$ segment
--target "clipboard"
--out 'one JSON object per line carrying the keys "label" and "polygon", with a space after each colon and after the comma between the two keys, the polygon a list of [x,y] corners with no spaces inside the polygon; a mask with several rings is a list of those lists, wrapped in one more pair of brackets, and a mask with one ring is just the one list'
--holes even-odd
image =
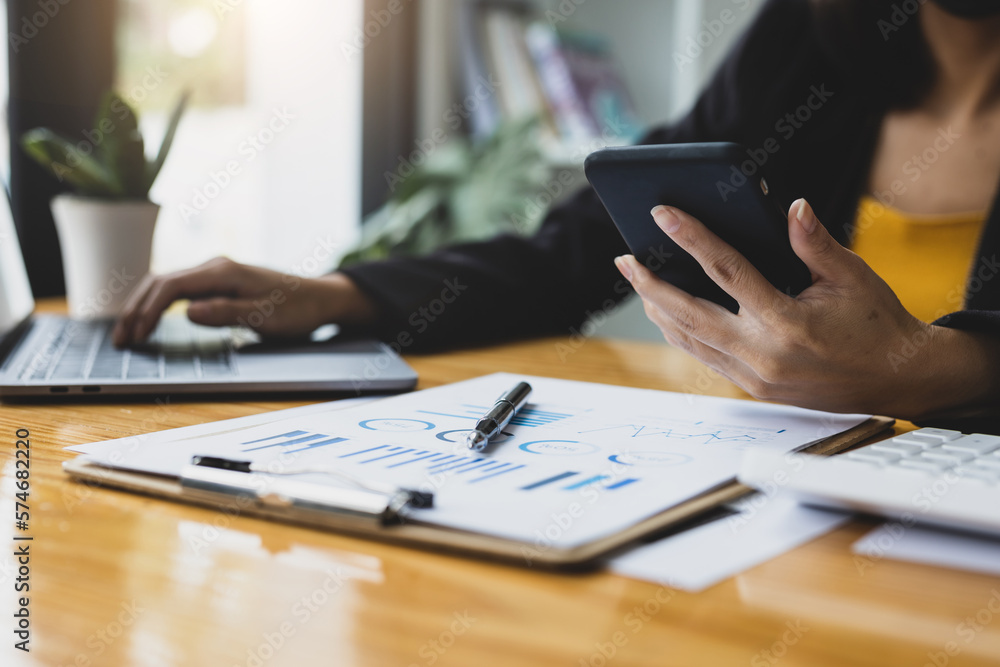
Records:
{"label": "clipboard", "polygon": [[[327,489],[323,493],[297,485],[293,488],[279,484],[265,484],[251,473],[216,469],[193,470],[189,465],[181,475],[161,475],[81,458],[62,463],[64,470],[77,482],[104,486],[215,509],[225,509],[247,515],[415,547],[487,558],[525,566],[540,566],[552,569],[579,569],[597,565],[602,557],[625,548],[647,536],[688,522],[702,514],[750,494],[754,490],[733,479],[659,512],[611,535],[569,548],[553,547],[539,549],[533,543],[441,526],[421,520],[419,509],[409,510],[410,499],[394,493],[362,488]],[[834,455],[852,448],[892,428],[896,420],[883,417],[871,417],[857,426],[819,441],[800,451],[816,455]]]}

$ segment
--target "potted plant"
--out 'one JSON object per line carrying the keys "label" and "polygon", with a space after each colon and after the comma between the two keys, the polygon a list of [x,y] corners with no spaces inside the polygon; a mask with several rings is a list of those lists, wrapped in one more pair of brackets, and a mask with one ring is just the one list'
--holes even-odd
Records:
{"label": "potted plant", "polygon": [[92,130],[83,132],[83,140],[74,142],[46,128],[37,128],[24,133],[21,142],[25,152],[60,180],[72,186],[74,193],[56,195],[51,205],[59,237],[65,271],[67,294],[71,317],[83,319],[109,318],[118,314],[129,293],[149,270],[153,232],[160,206],[149,200],[149,192],[167,157],[188,98],[185,93],[172,111],[164,138],[154,160],[147,160],[144,142],[134,110],[117,94],[110,92],[104,96]]}

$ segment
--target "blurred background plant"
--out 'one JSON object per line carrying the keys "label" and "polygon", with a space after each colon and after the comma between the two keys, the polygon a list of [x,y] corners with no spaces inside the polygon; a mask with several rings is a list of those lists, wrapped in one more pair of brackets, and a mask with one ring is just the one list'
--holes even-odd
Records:
{"label": "blurred background plant", "polygon": [[396,256],[426,254],[446,244],[484,240],[503,233],[529,235],[536,231],[552,199],[545,186],[551,179],[551,171],[540,147],[538,119],[529,118],[503,123],[491,138],[475,144],[461,138],[452,139],[426,156],[426,162],[405,178],[385,205],[366,219],[359,242],[342,260],[341,266]]}
{"label": "blurred background plant", "polygon": [[170,151],[176,131],[188,100],[187,93],[182,95],[171,113],[164,138],[154,159],[146,160],[144,139],[139,129],[137,116],[133,108],[114,91],[105,94],[91,130],[84,133],[85,140],[78,143],[59,135],[48,128],[36,128],[24,133],[21,142],[26,153],[58,179],[69,183],[80,195],[109,200],[148,200],[150,188],[158,175]]}

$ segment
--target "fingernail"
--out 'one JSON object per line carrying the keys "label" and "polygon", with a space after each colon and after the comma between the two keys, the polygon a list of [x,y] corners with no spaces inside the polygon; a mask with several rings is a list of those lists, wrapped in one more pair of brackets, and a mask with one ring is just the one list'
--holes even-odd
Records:
{"label": "fingernail", "polygon": [[632,278],[632,270],[624,256],[618,256],[614,261],[616,266],[622,274],[627,280],[631,282]]}
{"label": "fingernail", "polygon": [[793,206],[797,207],[794,216],[799,225],[802,227],[807,234],[812,234],[815,230],[816,226],[818,222],[810,207],[805,199],[798,199]]}
{"label": "fingernail", "polygon": [[654,219],[664,232],[671,234],[677,231],[680,226],[680,219],[674,210],[669,207],[660,205],[652,209],[651,213]]}

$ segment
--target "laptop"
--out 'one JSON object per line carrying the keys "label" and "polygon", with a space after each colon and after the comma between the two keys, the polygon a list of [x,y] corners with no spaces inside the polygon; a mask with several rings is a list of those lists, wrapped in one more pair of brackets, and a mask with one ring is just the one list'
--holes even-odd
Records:
{"label": "laptop", "polygon": [[277,345],[263,342],[250,330],[235,328],[219,329],[195,325],[182,316],[165,316],[147,343],[124,350],[115,349],[110,339],[113,322],[72,320],[66,317],[37,314],[7,198],[0,195],[0,398],[145,395],[232,394],[288,392],[344,392],[363,393],[405,391],[416,386],[417,374],[389,347],[379,341],[314,337],[306,342]]}

